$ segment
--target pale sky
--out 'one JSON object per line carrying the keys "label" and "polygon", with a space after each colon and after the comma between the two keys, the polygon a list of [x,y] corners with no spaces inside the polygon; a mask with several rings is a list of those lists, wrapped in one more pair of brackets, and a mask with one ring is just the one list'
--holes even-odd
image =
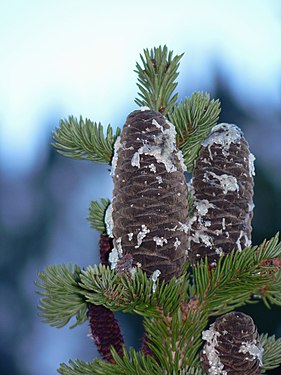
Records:
{"label": "pale sky", "polygon": [[[0,21],[0,102],[1,152],[6,169],[14,173],[26,170],[34,165],[46,147],[46,140],[59,119],[70,114],[87,116],[94,120],[121,126],[117,121],[125,121],[126,112],[135,108],[134,100],[137,90],[136,86],[135,63],[143,48],[165,44],[176,53],[185,52],[180,71],[179,90],[210,90],[212,86],[214,62],[218,64],[231,79],[231,86],[237,97],[247,103],[253,101],[261,106],[266,99],[266,105],[280,106],[281,76],[281,6],[279,1],[262,0],[226,1],[222,0],[170,1],[157,1],[145,0],[141,2],[128,1],[64,0],[59,1],[17,0],[0,3]],[[50,118],[56,118],[56,123],[50,124]]]}

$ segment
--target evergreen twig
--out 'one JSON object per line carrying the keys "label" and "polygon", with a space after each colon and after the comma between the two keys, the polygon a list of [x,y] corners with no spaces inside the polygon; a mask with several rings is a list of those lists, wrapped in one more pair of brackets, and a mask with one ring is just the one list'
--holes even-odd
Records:
{"label": "evergreen twig", "polygon": [[151,109],[159,111],[165,115],[170,111],[175,104],[178,96],[178,94],[172,95],[177,85],[175,81],[178,76],[179,61],[183,55],[177,55],[173,57],[173,52],[168,50],[167,46],[160,47],[149,50],[145,49],[142,56],[141,54],[140,56],[143,67],[137,62],[135,71],[138,75],[138,81],[137,85],[140,91],[138,94],[140,96],[134,100],[140,106],[147,106]]}
{"label": "evergreen twig", "polygon": [[189,287],[189,280],[184,276],[176,280],[174,278],[168,283],[162,282],[159,286],[159,281],[156,282],[156,288],[154,293],[153,290],[154,281],[151,279],[139,268],[135,269],[133,277],[125,274],[117,275],[115,271],[100,265],[101,266],[89,266],[86,270],[82,271],[80,284],[82,293],[84,294],[87,301],[94,304],[100,304],[108,308],[113,311],[133,312],[144,316],[153,316],[160,317],[159,306],[165,312],[172,312],[177,309],[181,300],[187,296],[187,291]]}
{"label": "evergreen twig", "polygon": [[260,337],[260,342],[264,350],[262,358],[262,370],[265,371],[273,369],[279,367],[281,363],[281,338],[277,339],[276,340],[275,335],[271,336],[268,336],[268,334],[261,334]]}
{"label": "evergreen twig", "polygon": [[173,313],[159,318],[144,318],[144,326],[148,339],[147,344],[153,354],[164,370],[169,374],[175,372],[177,375],[181,368],[182,369],[190,366],[192,367],[196,367],[200,366],[198,352],[199,349],[202,344],[202,340],[201,336],[203,331],[207,324],[207,316],[201,311],[189,309],[185,311],[183,306],[189,306],[184,304]]}
{"label": "evergreen twig", "polygon": [[106,164],[110,164],[112,159],[114,143],[117,137],[120,133],[120,129],[118,126],[114,135],[112,127],[109,124],[106,129],[106,135],[104,135],[103,126],[99,123],[93,122],[88,119],[83,120],[81,116],[79,120],[71,115],[67,120],[61,120],[60,125],[53,134],[54,141],[53,145],[58,151],[58,152],[64,156],[78,159],[89,160],[97,163]]}
{"label": "evergreen twig", "polygon": [[193,268],[194,288],[193,292],[197,299],[198,298],[204,309],[207,309],[210,316],[223,314],[247,303],[253,303],[253,297],[258,299],[262,298],[265,302],[281,306],[281,292],[280,288],[281,272],[280,268],[272,267],[271,263],[272,259],[281,259],[281,243],[278,243],[278,234],[269,241],[264,241],[258,248],[257,246],[246,248],[241,252],[233,251],[232,253],[220,258],[216,268],[211,271],[206,258]]}
{"label": "evergreen twig", "polygon": [[210,100],[210,96],[208,93],[196,92],[190,97],[188,97],[174,107],[172,111],[168,113],[169,120],[175,125],[177,133],[177,143],[183,154],[184,160],[188,171],[192,171],[194,164],[203,141],[208,135],[213,127],[217,123],[221,109],[219,100]]}
{"label": "evergreen twig", "polygon": [[91,201],[91,203],[89,209],[89,216],[87,219],[90,223],[91,227],[103,233],[107,232],[106,231],[106,228],[104,219],[105,215],[105,212],[110,203],[110,199],[101,198],[101,202],[95,201]]}
{"label": "evergreen twig", "polygon": [[41,288],[36,292],[42,296],[39,304],[40,316],[44,318],[44,321],[54,327],[60,328],[64,326],[69,322],[71,318],[76,317],[76,322],[69,328],[73,328],[87,320],[87,304],[81,293],[81,288],[79,287],[80,275],[81,269],[77,266],[55,265],[57,266],[48,266],[43,274],[41,271],[38,275],[42,282],[36,282],[36,286]]}
{"label": "evergreen twig", "polygon": [[131,347],[129,353],[124,347],[124,355],[121,359],[113,348],[112,350],[112,354],[116,364],[111,364],[97,359],[92,362],[84,362],[80,360],[71,361],[67,364],[62,364],[58,370],[61,375],[94,375],[122,375],[126,374],[147,375],[166,375],[170,374],[187,375],[203,375],[203,371],[199,368],[191,367],[187,366],[181,369],[177,372],[171,372],[163,371],[162,366],[158,364],[156,360],[139,352],[137,352]]}

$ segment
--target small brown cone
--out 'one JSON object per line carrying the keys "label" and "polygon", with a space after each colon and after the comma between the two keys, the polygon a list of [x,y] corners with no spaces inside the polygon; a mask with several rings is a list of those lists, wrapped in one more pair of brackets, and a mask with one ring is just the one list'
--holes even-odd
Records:
{"label": "small brown cone", "polygon": [[91,333],[91,335],[94,340],[98,350],[102,357],[104,359],[112,363],[114,362],[111,352],[110,351],[112,345],[121,358],[123,355],[122,345],[124,344],[123,340],[118,323],[115,318],[113,312],[103,306],[97,305],[89,304],[89,318]]}
{"label": "small brown cone", "polygon": [[[120,329],[118,322],[115,318],[114,313],[105,307],[104,306],[96,305],[89,303],[88,309],[89,317],[89,322],[91,334],[92,337],[102,358],[112,363],[114,362],[111,352],[110,351],[112,345],[121,358],[123,355],[123,351],[122,347],[124,342]],[[100,251],[100,260],[103,265],[108,265],[108,258],[109,254],[112,249],[112,239],[106,234],[101,234],[99,243]]]}
{"label": "small brown cone", "polygon": [[100,236],[99,244],[100,254],[100,261],[102,265],[106,265],[110,264],[108,262],[109,254],[111,251],[113,247],[112,238],[110,238],[107,234],[103,233]]}
{"label": "small brown cone", "polygon": [[234,249],[241,251],[243,247],[251,245],[251,222],[253,214],[253,180],[254,170],[253,166],[254,156],[250,153],[248,144],[239,128],[231,124],[221,124],[214,127],[210,135],[203,143],[193,173],[192,180],[190,184],[190,191],[194,201],[194,211],[193,216],[189,218],[189,251],[188,256],[193,264],[207,255],[209,264],[215,264],[221,255],[229,253]]}
{"label": "small brown cone", "polygon": [[206,342],[201,353],[201,364],[206,373],[210,375],[261,375],[262,355],[263,350],[260,345],[259,338],[256,327],[251,317],[241,312],[231,312],[220,317],[211,325],[209,330],[203,332],[202,336]]}

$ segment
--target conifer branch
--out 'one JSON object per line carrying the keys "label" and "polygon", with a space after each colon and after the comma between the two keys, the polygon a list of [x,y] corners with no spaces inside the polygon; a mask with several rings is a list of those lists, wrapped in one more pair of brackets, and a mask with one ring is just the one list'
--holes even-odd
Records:
{"label": "conifer branch", "polygon": [[183,154],[184,160],[188,171],[192,171],[194,164],[203,141],[207,137],[211,130],[217,123],[221,109],[219,100],[210,100],[210,96],[208,93],[196,92],[192,96],[186,98],[176,106],[174,107],[172,111],[168,113],[168,119],[175,125],[177,133],[177,144]]}
{"label": "conifer branch", "polygon": [[156,309],[150,305],[150,299],[153,284],[152,280],[148,280],[146,274],[137,270],[135,275],[136,277],[131,278],[127,275],[124,274],[122,278],[113,270],[108,267],[94,265],[96,266],[90,266],[84,271],[82,271],[80,285],[87,301],[97,305],[102,305],[113,311],[133,312],[146,315],[154,314],[158,315]]}
{"label": "conifer branch", "polygon": [[241,252],[235,251],[223,257],[221,257],[215,269],[210,270],[207,260],[201,262],[193,268],[194,284],[193,296],[199,298],[199,302],[203,309],[207,309],[210,316],[223,314],[247,303],[254,303],[253,297],[264,300],[277,305],[281,306],[280,274],[281,272],[280,267],[276,268],[271,265],[272,260],[281,258],[281,243],[278,243],[278,234],[269,241],[264,241],[258,248],[257,246],[246,248]]}
{"label": "conifer branch", "polygon": [[104,219],[105,215],[105,212],[110,203],[110,199],[101,198],[101,202],[95,201],[91,201],[91,203],[89,209],[89,216],[87,219],[90,223],[91,227],[103,233],[107,232],[106,231],[106,228]]}
{"label": "conifer branch", "polygon": [[[81,281],[79,284],[81,287],[81,293],[83,293],[87,301],[91,303],[104,306],[108,308],[112,311],[134,312],[143,316],[158,317],[160,316],[159,308],[163,309],[164,313],[176,311],[182,299],[186,298],[189,287],[189,281],[185,275],[177,279],[173,278],[169,283],[162,282],[159,286],[159,281],[154,282],[151,278],[148,278],[145,272],[138,268],[134,270],[132,276],[126,274],[118,275],[115,271],[100,265],[95,267],[90,266],[81,273]],[[154,287],[156,287],[153,293]]]}
{"label": "conifer branch", "polygon": [[151,109],[157,110],[164,114],[167,114],[175,104],[177,100],[178,94],[172,95],[177,85],[175,81],[178,76],[179,61],[184,54],[173,57],[173,51],[168,51],[167,45],[163,47],[159,46],[158,48],[150,49],[152,50],[145,49],[142,56],[141,54],[140,56],[143,67],[137,62],[135,71],[138,75],[138,81],[137,85],[140,91],[138,94],[140,96],[134,100],[140,106],[147,106]]}
{"label": "conifer branch", "polygon": [[106,129],[106,135],[104,135],[103,126],[99,123],[93,122],[86,118],[84,122],[81,116],[80,119],[71,116],[66,120],[61,120],[60,125],[53,133],[53,138],[55,142],[52,144],[58,151],[58,152],[64,156],[77,159],[88,160],[98,163],[105,164],[110,164],[113,154],[114,143],[117,137],[120,133],[120,129],[118,127],[114,135],[112,127],[109,124]]}
{"label": "conifer branch", "polygon": [[260,337],[260,343],[264,350],[262,358],[262,370],[265,371],[273,369],[279,367],[281,363],[281,338],[277,339],[276,340],[275,335],[271,336],[268,336],[268,334],[261,334]]}
{"label": "conifer branch", "polygon": [[203,371],[199,368],[191,367],[187,366],[182,368],[177,372],[167,372],[161,364],[157,363],[157,361],[151,357],[138,352],[137,352],[131,347],[129,352],[124,348],[124,353],[123,357],[118,356],[118,355],[114,349],[112,349],[112,354],[116,364],[111,364],[97,359],[92,362],[85,362],[78,360],[74,361],[70,360],[68,364],[62,364],[58,370],[58,373],[62,375],[104,375],[122,375],[126,374],[147,375],[167,375],[171,374],[186,375],[203,375]]}
{"label": "conifer branch", "polygon": [[85,270],[81,270],[76,266],[74,271],[66,266],[49,266],[44,273],[38,274],[42,282],[36,284],[42,289],[39,293],[43,296],[40,307],[42,316],[48,323],[57,327],[64,326],[75,314],[79,324],[86,319],[85,315],[88,302],[106,307],[113,311],[133,312],[146,317],[159,317],[162,310],[164,314],[176,312],[183,301],[198,300],[198,311],[208,312],[209,316],[224,314],[246,303],[253,303],[253,298],[262,298],[272,304],[281,305],[280,276],[280,267],[271,266],[272,260],[281,259],[281,245],[278,241],[278,235],[269,241],[264,242],[258,247],[247,248],[240,252],[234,252],[220,259],[216,268],[210,271],[207,261],[199,263],[193,270],[194,282],[191,286],[189,277],[185,274],[177,279],[173,278],[169,283],[156,281],[156,283],[139,268],[134,269],[131,275],[119,274],[107,267],[100,265],[90,266]]}
{"label": "conifer branch", "polygon": [[190,309],[186,311],[181,306],[172,314],[158,318],[144,318],[144,325],[147,337],[149,337],[147,344],[155,357],[167,374],[173,373],[173,370],[177,375],[180,370],[189,367],[196,367],[200,366],[198,352],[199,349],[202,344],[202,340],[201,336],[203,330],[206,326],[207,322],[207,316],[201,311]]}
{"label": "conifer branch", "polygon": [[74,361],[69,361],[69,365],[63,364],[61,366],[58,370],[59,373],[63,375],[74,375],[78,374],[89,375],[95,374],[96,375],[119,375],[130,374],[145,375],[149,374],[154,375],[163,375],[162,369],[152,357],[146,356],[141,353],[136,352],[132,347],[129,352],[124,348],[124,352],[123,357],[119,356],[113,348],[112,351],[112,355],[115,361],[115,364],[110,364],[105,362],[98,359],[94,361],[89,363],[78,360]]}
{"label": "conifer branch", "polygon": [[82,323],[87,319],[87,304],[83,296],[80,291],[79,283],[81,270],[77,265],[73,266],[58,265],[54,266],[48,266],[45,270],[45,272],[40,272],[39,275],[41,282],[36,282],[36,286],[40,288],[38,292],[42,297],[39,304],[40,316],[44,318],[44,321],[54,327],[60,328],[64,326],[69,322],[71,318],[76,317],[76,322],[69,328],[73,328]]}

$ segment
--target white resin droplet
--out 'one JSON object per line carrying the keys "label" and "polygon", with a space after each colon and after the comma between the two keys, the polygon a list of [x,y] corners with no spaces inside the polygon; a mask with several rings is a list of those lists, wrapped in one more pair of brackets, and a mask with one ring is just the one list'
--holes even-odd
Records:
{"label": "white resin droplet", "polygon": [[209,136],[209,137],[202,142],[202,146],[207,147],[208,145],[212,145],[215,143],[221,145],[228,151],[231,144],[231,143],[235,143],[239,142],[242,136],[242,132],[236,125],[232,124],[225,123],[221,123],[213,127]]}
{"label": "white resin droplet", "polygon": [[159,246],[163,247],[164,243],[166,244],[168,243],[167,239],[163,237],[159,237],[155,236],[154,238],[153,236],[153,239],[156,243],[157,246]]}
{"label": "white resin droplet", "polygon": [[240,241],[243,237],[244,236],[244,232],[242,231],[241,230],[238,238],[236,242],[236,243],[238,250],[238,251],[242,251],[241,243]]}
{"label": "white resin droplet", "polygon": [[176,236],[176,239],[174,243],[175,250],[178,250],[176,249],[180,246],[181,242]]}
{"label": "white resin droplet", "polygon": [[117,249],[113,248],[111,252],[109,253],[109,257],[108,259],[111,264],[111,269],[115,269],[118,261],[119,259],[118,253]]}
{"label": "white resin droplet", "polygon": [[223,256],[224,254],[223,249],[221,247],[217,247],[219,248],[216,248],[215,253],[216,251],[216,254],[220,255],[218,256]]}
{"label": "white resin droplet", "polygon": [[162,177],[160,176],[156,176],[156,180],[158,181],[158,185],[159,184],[163,183]]}
{"label": "white resin droplet", "polygon": [[153,282],[152,288],[152,292],[155,293],[156,289],[156,282],[161,273],[161,271],[157,269],[158,270],[155,270],[151,276],[151,278]]}
{"label": "white resin droplet", "polygon": [[151,172],[156,173],[156,166],[153,164],[151,164],[147,167],[149,168]]}
{"label": "white resin droplet", "polygon": [[145,238],[148,233],[150,233],[150,229],[148,229],[146,225],[143,224],[141,227],[141,229],[137,235],[137,246],[136,244],[135,248],[139,248],[142,243],[143,239]]}
{"label": "white resin droplet", "polygon": [[196,243],[200,243],[200,242],[204,244],[208,247],[212,248],[213,244],[213,238],[199,230],[197,231],[195,231],[192,235],[191,240]]}
{"label": "white resin droplet", "polygon": [[216,207],[207,200],[205,199],[201,200],[199,200],[194,202],[194,204],[196,208],[199,215],[202,216],[206,215],[208,213],[208,209],[211,208],[212,208]]}
{"label": "white resin droplet", "polygon": [[255,206],[255,205],[252,200],[249,204],[248,202],[248,208],[249,212],[252,212]]}
{"label": "white resin droplet", "polygon": [[113,248],[111,252],[109,253],[109,257],[108,259],[111,265],[111,269],[115,269],[117,264],[119,260],[122,256],[123,255],[123,251],[121,245],[121,238],[118,238],[116,242],[118,242],[117,244],[117,248]]}
{"label": "white resin droplet", "polygon": [[255,176],[255,168],[254,163],[255,157],[251,152],[249,155],[249,170],[250,176]]}
{"label": "white resin droplet", "polygon": [[208,177],[208,175],[210,175],[219,181],[220,184],[223,190],[223,194],[227,194],[228,191],[239,191],[239,186],[237,182],[237,179],[233,176],[225,174],[219,175],[218,175],[213,172],[209,172],[204,174],[204,178],[205,178],[210,181]]}
{"label": "white resin droplet", "polygon": [[107,208],[105,214],[105,219],[104,219],[106,227],[106,230],[109,237],[113,238],[113,225],[114,227],[113,216],[112,217],[113,210],[112,203],[110,203],[110,204]]}
{"label": "white resin droplet", "polygon": [[134,168],[135,165],[137,168],[140,168],[140,156],[139,152],[135,152],[131,160],[131,164]]}
{"label": "white resin droplet", "polygon": [[264,350],[260,344],[256,345],[257,343],[255,339],[253,342],[242,342],[239,352],[241,352],[245,354],[248,353],[253,357],[250,359],[249,360],[253,361],[256,357],[259,361],[260,367],[262,366],[262,357]]}
{"label": "white resin droplet", "polygon": [[[174,230],[178,229],[179,230],[183,232],[188,233],[188,232],[190,229],[193,222],[185,223],[183,223],[179,222],[179,226],[176,226]],[[196,221],[196,216],[195,219]],[[172,228],[171,230],[173,230]]]}
{"label": "white resin droplet", "polygon": [[114,144],[114,153],[111,164],[112,166],[111,173],[109,173],[113,176],[114,176],[117,164],[118,158],[118,152],[121,147],[122,147],[121,140],[121,136],[118,136]]}
{"label": "white resin droplet", "polygon": [[208,360],[209,367],[208,374],[211,375],[227,375],[227,371],[223,370],[224,365],[221,362],[216,348],[218,344],[218,337],[222,335],[214,329],[214,324],[215,323],[211,324],[209,330],[204,331],[202,332],[202,336],[203,340],[206,340],[206,343],[204,347],[203,352],[206,356]]}

